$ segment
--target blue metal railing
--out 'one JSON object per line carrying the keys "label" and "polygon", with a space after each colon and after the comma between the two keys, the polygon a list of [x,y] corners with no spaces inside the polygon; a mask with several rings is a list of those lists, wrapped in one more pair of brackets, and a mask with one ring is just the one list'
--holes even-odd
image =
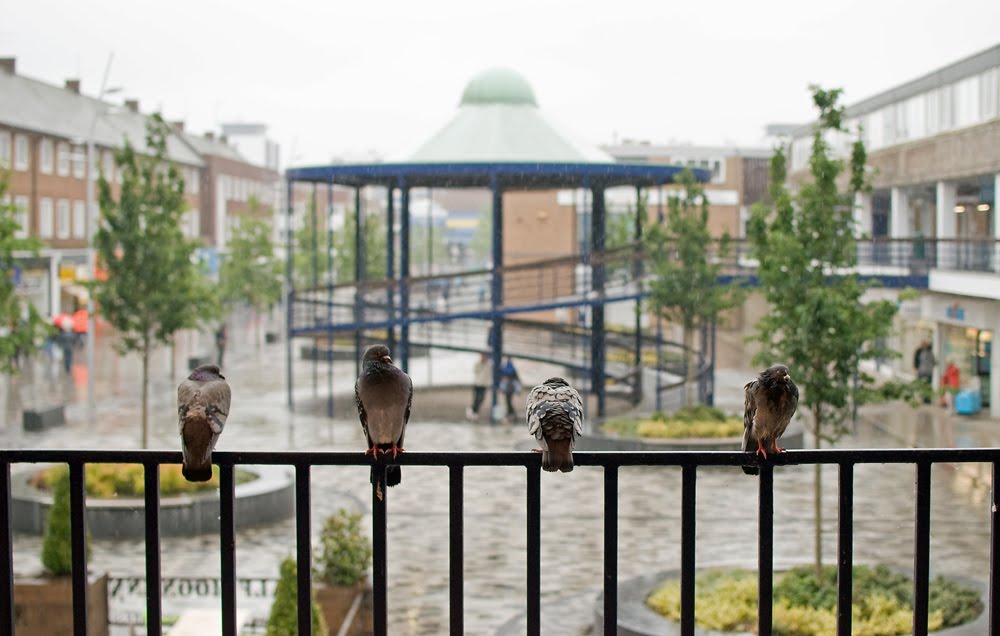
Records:
{"label": "blue metal railing", "polygon": [[[839,466],[838,595],[837,636],[850,636],[851,626],[854,466],[871,462],[915,465],[914,603],[913,636],[926,636],[928,629],[931,476],[933,464],[976,462],[992,463],[989,634],[1000,633],[1000,448],[965,448],[961,449],[795,450],[760,464],[758,515],[759,635],[772,634],[774,470],[787,465],[830,464]],[[0,450],[0,513],[5,514],[0,531],[0,636],[14,635],[13,564],[11,517],[11,465],[21,463],[69,463],[70,474],[74,636],[87,635],[87,570],[84,469],[86,463],[141,463],[145,466],[146,577],[146,609],[148,634],[162,633],[158,469],[161,464],[177,464],[181,459],[180,452],[112,450]],[[681,635],[693,636],[695,628],[694,596],[697,468],[704,466],[738,466],[757,462],[757,457],[739,452],[577,452],[574,457],[576,465],[604,467],[604,634],[617,634],[618,597],[618,473],[621,466],[682,466],[681,600]],[[310,470],[314,466],[358,466],[372,463],[361,452],[216,452],[212,458],[221,466],[220,513],[222,635],[236,636],[235,509],[234,467],[241,464],[290,465],[296,469],[296,529],[298,573],[298,634],[311,635],[311,514]],[[527,545],[527,634],[540,633],[541,515],[540,454],[529,452],[425,453],[411,452],[392,461],[402,465],[449,467],[450,634],[463,634],[463,526],[464,468],[472,466],[521,466],[526,469]],[[372,490],[374,634],[387,635],[387,524],[389,493]],[[386,469],[381,460],[376,465],[376,474]]]}

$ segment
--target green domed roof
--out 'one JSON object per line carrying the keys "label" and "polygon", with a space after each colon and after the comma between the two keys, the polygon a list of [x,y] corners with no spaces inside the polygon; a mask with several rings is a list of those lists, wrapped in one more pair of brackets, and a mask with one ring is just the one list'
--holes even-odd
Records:
{"label": "green domed roof", "polygon": [[535,97],[532,87],[522,75],[510,69],[502,68],[494,68],[482,72],[476,76],[467,84],[462,96],[460,105],[515,104],[537,106]]}

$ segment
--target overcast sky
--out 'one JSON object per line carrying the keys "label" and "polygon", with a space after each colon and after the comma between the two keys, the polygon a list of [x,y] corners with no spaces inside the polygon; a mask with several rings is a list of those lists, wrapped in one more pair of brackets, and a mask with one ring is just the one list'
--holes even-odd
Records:
{"label": "overcast sky", "polygon": [[108,85],[126,89],[113,99],[138,98],[144,111],[160,110],[169,119],[181,119],[197,134],[231,121],[264,122],[292,164],[324,163],[337,156],[359,159],[370,152],[395,156],[415,148],[453,116],[466,81],[487,67],[506,66],[521,72],[533,86],[540,106],[564,126],[597,145],[625,138],[712,144],[760,145],[766,123],[808,121],[813,117],[806,86],[844,87],[848,104],[1000,43],[1000,0],[903,1],[676,1],[414,0],[350,1],[258,0],[90,1],[12,0],[4,4],[0,26],[0,55],[18,57],[18,73],[57,84],[69,77],[81,77],[85,93],[96,95],[109,54],[114,54]]}

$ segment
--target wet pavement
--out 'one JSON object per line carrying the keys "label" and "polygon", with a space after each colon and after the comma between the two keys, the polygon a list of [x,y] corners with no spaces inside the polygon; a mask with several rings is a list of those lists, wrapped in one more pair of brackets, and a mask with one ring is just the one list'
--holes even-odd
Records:
{"label": "wet pavement", "polygon": [[[218,446],[219,450],[359,450],[365,446],[356,418],[323,418],[327,366],[317,365],[317,394],[313,393],[313,365],[296,360],[297,413],[286,410],[284,343],[255,346],[251,333],[232,328],[225,372],[233,388],[232,415]],[[0,431],[0,444],[9,447],[66,448],[139,447],[139,368],[136,356],[122,358],[101,347],[98,410],[94,419],[87,416],[85,378],[59,379],[40,363],[33,374],[7,383],[3,397],[8,415]],[[484,467],[465,470],[465,632],[488,635],[510,621],[516,634],[518,617],[526,607],[525,469]],[[400,486],[389,491],[388,546],[390,634],[440,635],[448,630],[448,496],[446,468],[407,466]],[[603,584],[603,474],[599,468],[579,467],[570,475],[542,475],[541,590],[545,634],[584,634],[592,621],[591,603]],[[680,469],[634,467],[619,471],[619,574],[622,579],[680,566]],[[988,485],[951,466],[936,466],[933,470],[931,572],[988,580],[989,532]],[[912,466],[858,465],[855,480],[855,559],[910,567],[913,559],[914,471]],[[697,477],[697,564],[756,564],[756,481],[737,469],[702,468]],[[867,410],[854,435],[843,440],[842,447],[894,447],[909,442],[922,445],[998,445],[1000,422],[956,419],[936,408],[879,407]],[[810,561],[813,548],[812,466],[776,470],[774,554],[778,566]],[[455,404],[455,421],[421,417],[419,396],[406,436],[409,450],[508,451],[527,438],[522,425],[498,426],[460,421],[464,403]],[[325,517],[342,506],[368,513],[371,492],[365,468],[318,467],[312,470],[312,515],[315,538]],[[275,578],[279,560],[295,550],[294,520],[237,533],[237,576]],[[218,537],[206,536],[162,539],[163,577],[216,576],[219,570]],[[152,366],[152,448],[176,448],[175,381],[170,379],[168,352],[160,351]],[[13,400],[41,396],[68,400],[67,426],[43,433],[25,434],[11,412]],[[91,567],[121,577],[142,577],[144,548],[142,542],[93,541]],[[472,354],[435,354],[430,363],[415,359],[411,370],[416,386],[466,383],[474,360]],[[824,467],[823,546],[827,559],[835,556],[837,529],[836,467]],[[717,381],[721,406],[733,408],[751,371],[720,370]],[[15,536],[15,571],[22,573],[38,570],[39,536]],[[164,613],[175,614],[186,608],[218,606],[216,597],[165,596]],[[349,400],[354,378],[354,362],[336,362],[333,378],[339,401]],[[240,590],[239,606],[265,617],[271,600],[258,589]],[[208,351],[209,337],[186,336],[176,352],[180,377],[188,353]],[[142,613],[142,593],[121,594],[112,601],[112,614]],[[549,368],[524,365],[520,371],[525,384],[546,378]]]}

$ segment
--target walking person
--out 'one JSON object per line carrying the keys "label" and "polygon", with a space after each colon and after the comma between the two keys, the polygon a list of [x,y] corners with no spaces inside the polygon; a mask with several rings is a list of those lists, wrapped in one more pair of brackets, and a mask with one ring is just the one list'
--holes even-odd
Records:
{"label": "walking person", "polygon": [[227,338],[227,328],[225,323],[223,322],[215,333],[215,341],[217,352],[217,366],[222,367]]}
{"label": "walking person", "polygon": [[932,384],[934,369],[936,365],[936,360],[929,339],[924,339],[914,354],[913,365],[918,378],[927,384],[927,391],[924,398],[924,403],[928,405],[931,401],[930,395],[931,393],[930,388]]}
{"label": "walking person", "polygon": [[521,389],[521,384],[518,373],[512,361],[511,357],[508,356],[500,371],[500,384],[499,389],[504,394],[506,403],[506,417],[514,419],[515,413],[513,405],[513,399],[514,395],[519,394]]}
{"label": "walking person", "polygon": [[479,411],[484,400],[487,388],[491,382],[492,378],[492,371],[488,353],[483,352],[474,366],[473,390],[472,405],[466,409],[466,418],[469,420],[474,420],[478,418]]}
{"label": "walking person", "polygon": [[953,360],[948,360],[946,368],[942,376],[941,383],[941,392],[940,405],[946,408],[950,408],[954,406],[955,396],[959,392],[961,384],[960,377],[960,371]]}

